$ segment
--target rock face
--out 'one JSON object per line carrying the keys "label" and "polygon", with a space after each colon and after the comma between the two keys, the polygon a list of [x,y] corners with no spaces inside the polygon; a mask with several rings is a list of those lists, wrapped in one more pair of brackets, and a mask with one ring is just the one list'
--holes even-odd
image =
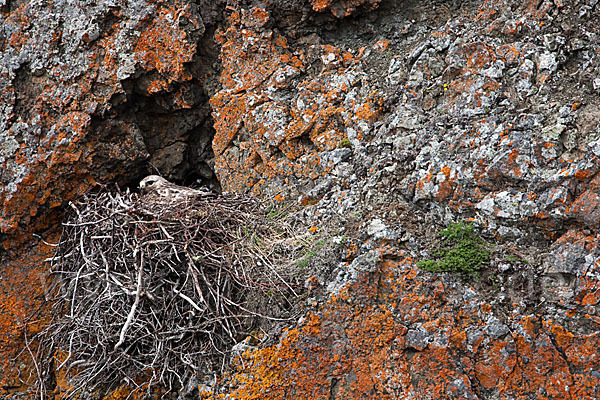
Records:
{"label": "rock face", "polygon": [[199,62],[195,62],[208,25],[214,23],[211,8],[219,7],[217,2],[211,6],[182,2],[86,2],[65,0],[48,4],[40,1],[10,2],[3,7],[0,36],[2,55],[0,74],[2,81],[2,105],[0,117],[1,152],[0,199],[2,204],[0,226],[3,233],[13,234],[18,230],[35,231],[38,218],[99,182],[115,180],[127,181],[142,173],[147,159],[165,173],[181,179],[174,168],[183,162],[188,148],[204,141],[196,150],[203,151],[211,134],[202,139],[203,122],[209,115],[201,79],[211,71]]}
{"label": "rock face", "polygon": [[119,182],[126,184],[149,172],[149,165],[174,179],[183,180],[188,175],[210,179],[213,172],[205,165],[212,157],[210,142],[213,134],[208,103],[208,85],[203,81],[214,72],[210,63],[212,29],[220,14],[221,3],[215,1],[199,2],[141,1],[60,1],[50,2],[36,1],[0,1],[0,257],[1,262],[0,327],[0,387],[11,392],[30,380],[12,351],[22,353],[23,347],[19,339],[28,320],[40,322],[34,311],[43,300],[41,276],[46,269],[40,261],[51,254],[51,249],[31,237],[34,233],[54,243],[62,209],[69,201],[99,183]]}
{"label": "rock face", "polygon": [[[0,344],[5,358],[22,348],[23,329],[36,329],[25,317],[44,302],[34,298],[44,290],[25,283],[38,280],[51,248],[34,244],[32,233],[56,242],[61,206],[98,182],[132,182],[147,171],[148,162],[173,179],[212,179],[213,168],[223,189],[299,203],[312,231],[335,225],[347,239],[342,245],[346,254],[330,276],[317,274],[313,283],[327,293],[324,298],[311,298],[302,321],[286,330],[276,346],[251,348],[225,385],[210,390],[239,399],[327,398],[520,399],[600,398],[599,317],[600,259],[600,47],[599,6],[597,0],[491,1],[284,1],[201,1],[21,2],[0,0],[0,165],[0,230],[4,249],[0,303]],[[477,282],[461,276],[423,272],[414,263],[427,256],[436,231],[453,220],[472,220],[486,240],[497,243],[489,270]],[[27,379],[16,372],[28,359],[24,355],[1,373],[4,391],[25,391]]]}
{"label": "rock face", "polygon": [[382,261],[379,269],[363,275],[348,287],[347,292],[328,301],[318,312],[310,314],[301,326],[287,331],[278,346],[265,348],[252,353],[239,379],[243,383],[232,398],[255,399],[316,398],[352,399],[362,398],[405,399],[516,399],[559,398],[570,395],[592,400],[598,396],[598,377],[593,365],[597,365],[597,347],[600,343],[597,333],[575,334],[548,317],[516,311],[510,315],[497,316],[492,306],[472,290],[451,279],[440,279],[415,269],[411,258],[398,261]]}

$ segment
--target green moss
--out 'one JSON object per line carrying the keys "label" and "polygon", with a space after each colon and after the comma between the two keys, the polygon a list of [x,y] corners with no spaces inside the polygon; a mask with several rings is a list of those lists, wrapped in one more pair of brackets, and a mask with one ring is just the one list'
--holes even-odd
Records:
{"label": "green moss", "polygon": [[352,146],[350,140],[347,138],[345,138],[341,140],[340,141],[338,144],[338,147],[341,148],[351,148]]}
{"label": "green moss", "polygon": [[498,277],[494,274],[490,274],[489,278],[488,276],[489,283],[493,286],[496,291],[499,291],[500,289],[498,282]]}
{"label": "green moss", "polygon": [[300,268],[300,272],[303,272],[309,265],[311,261],[311,260],[314,256],[314,254],[313,253],[309,253],[305,258],[300,259],[296,261],[298,268]]}
{"label": "green moss", "polygon": [[303,275],[306,273],[307,269],[311,263],[313,258],[316,256],[316,252],[314,250],[310,250],[301,258],[297,260],[296,261],[297,269],[295,273],[297,276]]}
{"label": "green moss", "polygon": [[473,276],[479,271],[489,266],[490,260],[490,252],[485,248],[486,244],[480,237],[475,234],[472,224],[466,224],[462,222],[453,223],[439,233],[442,237],[441,245],[433,252],[433,259],[419,261],[416,265],[423,269],[432,272],[456,272]]}

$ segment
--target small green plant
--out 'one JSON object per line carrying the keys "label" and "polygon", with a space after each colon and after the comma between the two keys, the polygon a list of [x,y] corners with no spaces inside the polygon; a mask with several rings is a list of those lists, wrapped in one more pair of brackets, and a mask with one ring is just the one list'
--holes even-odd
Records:
{"label": "small green plant", "polygon": [[309,265],[312,258],[312,256],[310,257],[308,257],[297,260],[296,263],[299,269],[299,272],[304,272],[304,271],[308,266]]}
{"label": "small green plant", "polygon": [[499,279],[495,274],[490,274],[490,275],[488,278],[489,281],[496,291],[500,290],[499,285],[498,283]]}
{"label": "small green plant", "polygon": [[434,272],[456,272],[471,276],[476,276],[479,271],[487,267],[490,262],[490,254],[486,247],[486,242],[477,235],[474,231],[473,225],[462,222],[452,223],[445,229],[438,233],[442,236],[442,243],[433,253],[433,259],[418,261],[417,266],[427,271]]}
{"label": "small green plant", "polygon": [[529,261],[521,257],[514,255],[510,255],[506,256],[506,261],[510,263],[512,265],[518,264],[520,263],[527,264],[531,263]]}
{"label": "small green plant", "polygon": [[297,266],[302,269],[305,269],[309,265],[311,261],[316,255],[316,251],[314,250],[308,250],[303,257],[296,261]]}
{"label": "small green plant", "polygon": [[338,144],[338,148],[352,148],[352,146],[350,140],[347,138],[345,138],[341,140],[340,141]]}
{"label": "small green plant", "polygon": [[327,243],[325,239],[320,239],[312,244],[312,247],[306,250],[306,252],[300,259],[296,260],[296,264],[299,269],[298,273],[299,272],[304,272],[310,264],[312,260],[317,254],[318,250],[324,247]]}
{"label": "small green plant", "polygon": [[267,210],[267,218],[270,220],[275,220],[282,219],[288,216],[289,212],[285,208],[274,206],[276,205],[271,205]]}

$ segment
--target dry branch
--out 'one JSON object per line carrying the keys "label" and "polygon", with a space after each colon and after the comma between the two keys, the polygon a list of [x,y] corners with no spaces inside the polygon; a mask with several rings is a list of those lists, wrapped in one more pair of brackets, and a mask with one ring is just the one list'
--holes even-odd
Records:
{"label": "dry branch", "polygon": [[[289,312],[301,290],[302,276],[292,280],[295,255],[294,231],[287,220],[269,217],[260,203],[251,198],[238,196],[211,196],[176,204],[147,201],[136,194],[117,190],[112,193],[106,191],[86,196],[71,205],[56,254],[51,261],[55,317],[41,337],[39,353],[40,365],[55,365],[58,370],[67,371],[72,383],[72,393],[117,387],[125,382],[147,390],[156,386],[166,391],[181,388],[190,377],[200,376],[225,363],[230,348],[262,320],[280,320],[292,317]],[[46,382],[52,375],[48,366],[45,377]]]}

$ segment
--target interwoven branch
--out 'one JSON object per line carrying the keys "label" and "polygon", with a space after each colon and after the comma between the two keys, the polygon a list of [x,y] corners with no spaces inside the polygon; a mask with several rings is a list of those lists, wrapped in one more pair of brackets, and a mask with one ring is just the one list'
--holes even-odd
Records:
{"label": "interwoven branch", "polygon": [[55,317],[42,336],[39,353],[45,366],[54,362],[57,371],[66,371],[72,382],[72,394],[95,389],[98,385],[115,387],[124,383],[146,390],[154,386],[169,390],[183,387],[189,377],[205,374],[218,365],[224,365],[228,352],[232,345],[246,336],[259,319],[286,319],[302,287],[292,271],[299,237],[285,219],[268,214],[257,200],[239,196],[208,196],[176,204],[167,204],[161,201],[148,202],[132,192],[105,192],[86,196],[72,204],[56,254],[51,261],[51,270],[54,277]]}

